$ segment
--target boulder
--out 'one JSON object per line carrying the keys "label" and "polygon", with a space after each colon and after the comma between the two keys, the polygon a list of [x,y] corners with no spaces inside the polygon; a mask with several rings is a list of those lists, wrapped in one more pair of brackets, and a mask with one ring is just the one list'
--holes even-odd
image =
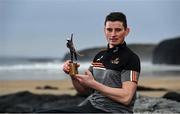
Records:
{"label": "boulder", "polygon": [[163,94],[163,98],[169,99],[172,100],[179,102],[180,102],[180,93],[172,92],[167,92],[164,96]]}

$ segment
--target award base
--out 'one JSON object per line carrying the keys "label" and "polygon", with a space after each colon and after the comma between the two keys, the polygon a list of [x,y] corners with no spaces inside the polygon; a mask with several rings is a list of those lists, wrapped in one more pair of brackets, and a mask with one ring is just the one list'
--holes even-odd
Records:
{"label": "award base", "polygon": [[69,74],[70,76],[74,76],[74,75],[78,74],[78,68],[77,63],[70,63],[70,70]]}

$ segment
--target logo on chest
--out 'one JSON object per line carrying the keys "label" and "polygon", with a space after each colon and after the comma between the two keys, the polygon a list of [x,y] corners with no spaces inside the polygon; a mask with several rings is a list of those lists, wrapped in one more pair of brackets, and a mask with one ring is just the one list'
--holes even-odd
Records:
{"label": "logo on chest", "polygon": [[111,59],[111,63],[114,64],[119,64],[119,58],[114,58],[116,59]]}

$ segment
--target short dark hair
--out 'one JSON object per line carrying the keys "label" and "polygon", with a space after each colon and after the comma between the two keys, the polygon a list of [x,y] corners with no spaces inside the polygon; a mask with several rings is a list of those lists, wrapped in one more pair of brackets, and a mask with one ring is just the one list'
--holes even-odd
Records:
{"label": "short dark hair", "polygon": [[112,12],[108,15],[107,15],[105,20],[104,25],[106,25],[106,22],[109,21],[118,21],[122,22],[125,29],[127,28],[127,22],[125,14],[124,14],[121,12]]}

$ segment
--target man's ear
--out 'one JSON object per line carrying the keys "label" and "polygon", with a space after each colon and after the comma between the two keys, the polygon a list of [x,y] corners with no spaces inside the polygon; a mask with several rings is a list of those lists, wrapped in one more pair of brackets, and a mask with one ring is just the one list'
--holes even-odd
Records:
{"label": "man's ear", "polygon": [[104,30],[103,28],[104,34],[106,33],[106,29],[104,25]]}
{"label": "man's ear", "polygon": [[125,32],[125,36],[127,36],[129,34],[130,30],[131,29],[127,27]]}

